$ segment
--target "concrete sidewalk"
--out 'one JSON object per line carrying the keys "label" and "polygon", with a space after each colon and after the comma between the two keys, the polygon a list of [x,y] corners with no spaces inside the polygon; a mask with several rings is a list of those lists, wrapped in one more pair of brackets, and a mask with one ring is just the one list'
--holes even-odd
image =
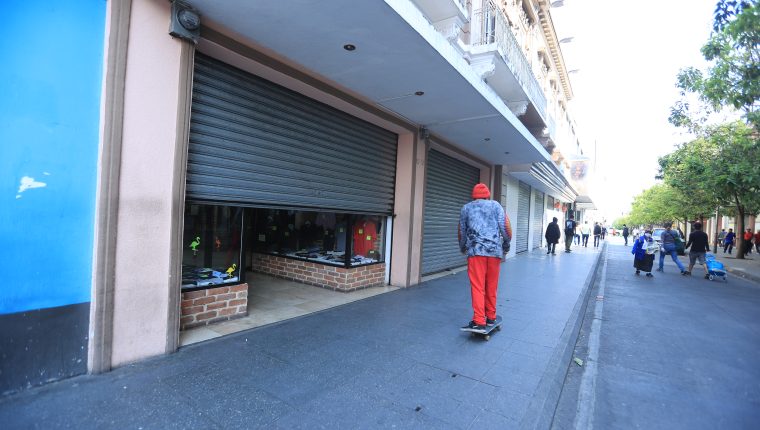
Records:
{"label": "concrete sidewalk", "polygon": [[755,252],[754,252],[744,259],[738,259],[733,255],[724,254],[721,250],[717,252],[716,257],[719,261],[723,262],[728,272],[736,276],[744,278],[755,282],[760,283],[760,256]]}
{"label": "concrete sidewalk", "polygon": [[548,428],[561,391],[600,254],[599,250],[573,247],[577,252],[547,256],[541,249],[509,260],[502,265],[498,311],[504,318],[504,328],[487,342],[458,331],[471,317],[468,281],[464,272],[303,317],[182,348],[175,354],[130,365],[102,375],[77,377],[0,399],[0,421],[4,428],[284,428],[373,428],[384,427],[415,428]]}

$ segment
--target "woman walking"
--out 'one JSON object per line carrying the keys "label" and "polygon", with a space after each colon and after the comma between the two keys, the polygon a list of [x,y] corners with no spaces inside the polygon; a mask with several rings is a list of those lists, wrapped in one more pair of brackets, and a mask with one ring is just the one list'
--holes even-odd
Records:
{"label": "woman walking", "polygon": [[631,252],[634,254],[634,263],[633,265],[636,270],[635,274],[639,276],[641,271],[646,272],[646,277],[653,277],[652,271],[654,260],[654,254],[657,250],[657,246],[654,240],[653,240],[651,231],[647,230],[644,235],[642,235],[635,241]]}

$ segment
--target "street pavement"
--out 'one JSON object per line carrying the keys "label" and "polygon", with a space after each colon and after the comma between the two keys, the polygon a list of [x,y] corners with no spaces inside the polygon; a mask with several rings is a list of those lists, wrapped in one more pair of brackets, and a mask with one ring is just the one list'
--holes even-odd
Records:
{"label": "street pavement", "polygon": [[681,276],[672,260],[666,259],[664,273],[654,272],[655,278],[635,277],[630,249],[613,240],[607,249],[606,266],[603,258],[599,275],[594,286],[574,354],[584,366],[571,364],[553,423],[553,429],[757,429],[760,425],[760,284],[729,276],[728,282],[705,280],[701,267],[695,267],[691,277]]}
{"label": "street pavement", "polygon": [[131,428],[135,429],[204,428],[396,428],[474,429],[549,428],[580,328],[587,298],[601,253],[596,248],[576,248],[574,253],[550,256],[540,249],[505,261],[501,270],[498,312],[504,319],[503,329],[487,342],[458,330],[471,319],[470,295],[466,271],[329,310],[181,348],[178,353],[129,365],[101,375],[76,377],[0,399],[0,427],[7,429],[40,428]]}
{"label": "street pavement", "polygon": [[722,262],[723,262],[728,272],[735,277],[740,277],[751,280],[760,284],[760,255],[756,252],[754,252],[744,259],[737,259],[735,251],[732,255],[723,253],[722,249],[715,253],[717,259]]}

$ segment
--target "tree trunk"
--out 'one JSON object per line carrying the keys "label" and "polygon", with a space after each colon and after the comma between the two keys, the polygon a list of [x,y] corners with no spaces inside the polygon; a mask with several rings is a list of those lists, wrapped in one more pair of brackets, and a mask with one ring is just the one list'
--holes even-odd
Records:
{"label": "tree trunk", "polygon": [[740,204],[737,196],[735,194],[735,198],[737,205],[737,210],[738,216],[736,220],[737,234],[736,232],[737,244],[737,259],[744,259],[745,244],[744,237],[744,218],[745,214],[744,207]]}

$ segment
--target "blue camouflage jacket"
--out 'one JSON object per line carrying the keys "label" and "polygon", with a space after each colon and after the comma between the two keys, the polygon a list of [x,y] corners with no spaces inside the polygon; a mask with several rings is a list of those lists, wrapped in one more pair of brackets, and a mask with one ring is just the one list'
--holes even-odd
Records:
{"label": "blue camouflage jacket", "polygon": [[463,206],[460,215],[458,235],[460,250],[468,256],[479,256],[502,257],[505,249],[509,247],[512,235],[511,225],[502,207],[498,202],[492,200],[478,199]]}

